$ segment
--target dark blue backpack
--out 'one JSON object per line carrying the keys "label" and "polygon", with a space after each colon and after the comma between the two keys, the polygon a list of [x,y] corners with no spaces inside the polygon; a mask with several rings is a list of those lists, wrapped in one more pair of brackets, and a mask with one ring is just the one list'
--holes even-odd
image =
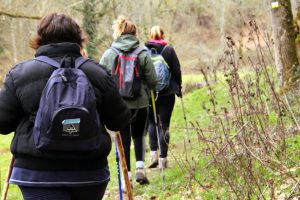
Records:
{"label": "dark blue backpack", "polygon": [[[42,93],[38,110],[36,116],[33,132],[34,141],[37,149],[44,150],[71,151],[88,151],[97,149],[99,145],[100,118],[97,111],[95,94],[94,89],[87,77],[79,67],[88,60],[82,57],[77,58],[73,63],[72,58],[66,55],[61,64],[50,58],[45,56],[39,56],[34,59],[48,64],[56,68],[49,79]],[[66,58],[70,58],[70,64],[66,64]]]}

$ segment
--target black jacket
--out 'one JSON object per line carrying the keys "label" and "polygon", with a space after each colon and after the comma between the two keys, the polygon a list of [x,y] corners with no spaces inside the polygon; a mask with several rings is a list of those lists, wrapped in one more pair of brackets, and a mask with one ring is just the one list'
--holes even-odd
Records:
{"label": "black jacket", "polygon": [[[172,94],[176,94],[179,95],[181,91],[182,83],[182,79],[180,63],[173,47],[169,45],[168,45],[162,53],[162,57],[163,57],[169,66],[170,67],[171,75],[170,85],[168,89],[159,92],[159,96],[163,96]],[[152,42],[146,42],[144,45],[150,49],[155,48],[158,53],[161,53],[161,52],[165,45]]]}
{"label": "black jacket", "polygon": [[[105,130],[105,126],[109,129],[114,131],[122,129],[128,124],[130,117],[130,112],[125,103],[122,99],[114,82],[105,70],[98,64],[91,60],[84,63],[81,68],[88,77],[94,87],[97,100],[97,109],[103,124],[102,141],[98,150],[91,152],[79,152],[75,154],[68,152],[50,152],[38,150],[35,147],[32,134],[36,113],[38,108],[41,95],[47,81],[54,70],[54,67],[36,60],[32,59],[27,61],[19,63],[12,68],[6,76],[3,86],[0,91],[0,134],[7,134],[15,132],[11,145],[11,151],[16,158],[14,166],[30,169],[45,170],[79,170],[100,169],[107,165],[107,158],[111,149],[111,140],[110,136]],[[69,54],[75,57],[80,57],[80,49],[78,45],[71,43],[60,43],[41,46],[36,52],[36,56],[44,55],[54,59],[60,62],[65,54]]]}

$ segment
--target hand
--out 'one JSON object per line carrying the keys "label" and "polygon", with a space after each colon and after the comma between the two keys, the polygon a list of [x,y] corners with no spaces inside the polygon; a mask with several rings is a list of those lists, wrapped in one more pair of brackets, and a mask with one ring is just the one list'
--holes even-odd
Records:
{"label": "hand", "polygon": [[181,85],[179,88],[179,92],[177,94],[178,97],[181,98],[182,98],[182,94]]}

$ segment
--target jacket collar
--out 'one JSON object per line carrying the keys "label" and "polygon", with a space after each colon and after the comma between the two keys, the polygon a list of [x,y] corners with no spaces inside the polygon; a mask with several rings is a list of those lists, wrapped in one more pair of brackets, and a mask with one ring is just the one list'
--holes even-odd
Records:
{"label": "jacket collar", "polygon": [[75,43],[66,42],[62,43],[56,43],[44,45],[39,47],[37,50],[35,55],[36,57],[42,55],[52,57],[57,57],[62,56],[66,54],[68,54],[76,56],[80,56],[80,46],[77,44]]}
{"label": "jacket collar", "polygon": [[153,43],[164,45],[167,45],[168,43],[164,40],[151,40],[148,42]]}

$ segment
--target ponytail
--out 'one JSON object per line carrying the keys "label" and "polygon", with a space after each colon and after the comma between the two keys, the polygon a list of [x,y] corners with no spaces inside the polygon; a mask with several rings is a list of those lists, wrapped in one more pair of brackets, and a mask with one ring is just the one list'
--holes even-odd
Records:
{"label": "ponytail", "polygon": [[119,16],[114,22],[113,26],[112,27],[114,32],[113,33],[113,38],[115,39],[119,37],[124,34],[130,34],[136,36],[136,26],[133,22],[126,20],[127,19],[123,16]]}

